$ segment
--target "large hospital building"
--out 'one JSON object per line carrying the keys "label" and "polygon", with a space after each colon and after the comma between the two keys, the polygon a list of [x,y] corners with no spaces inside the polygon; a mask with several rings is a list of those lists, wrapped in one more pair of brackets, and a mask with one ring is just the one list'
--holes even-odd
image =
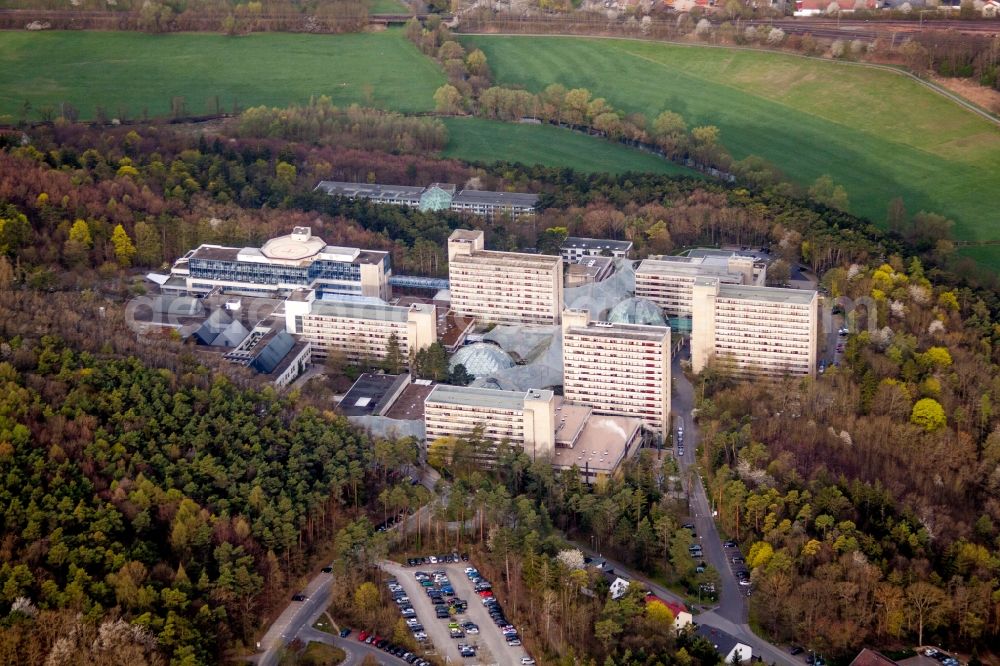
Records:
{"label": "large hospital building", "polygon": [[317,300],[315,291],[302,289],[292,293],[285,303],[286,330],[311,342],[313,355],[321,359],[326,358],[333,352],[340,353],[347,362],[384,359],[387,355],[390,339],[395,333],[405,364],[410,352],[416,352],[434,343],[437,339],[437,321],[435,305],[418,303],[407,306],[397,306],[376,302],[357,301]]}
{"label": "large hospital building", "polygon": [[704,251],[701,256],[662,256],[644,260],[637,269],[635,292],[636,297],[647,299],[659,305],[669,317],[692,316],[692,290],[695,280],[700,277],[715,277],[722,283],[750,285],[764,285],[767,269],[751,257],[732,252]]}
{"label": "large hospital building", "polygon": [[339,196],[351,199],[362,199],[377,203],[418,208],[422,211],[440,211],[449,210],[489,218],[505,214],[515,218],[534,214],[538,198],[537,194],[475,190],[469,189],[458,190],[456,185],[447,183],[433,183],[426,187],[334,181],[322,181],[314,188],[333,196]]}
{"label": "large hospital building", "polygon": [[505,324],[559,324],[563,301],[563,259],[558,256],[492,251],[484,250],[484,235],[483,231],[457,230],[450,235],[448,242],[449,276],[452,309],[458,314],[472,316],[481,321]]}
{"label": "large hospital building", "polygon": [[641,419],[649,428],[662,436],[669,431],[671,399],[671,376],[670,327],[611,323],[591,320],[588,310],[566,310],[563,314],[563,392],[567,400],[592,407],[596,413],[631,416]]}
{"label": "large hospital building", "polygon": [[641,447],[643,422],[640,418],[615,415],[599,415],[590,406],[571,403],[547,390],[510,391],[482,388],[451,386],[439,384],[424,399],[424,415],[426,438],[429,444],[442,437],[468,437],[478,429],[486,446],[478,453],[486,466],[496,464],[495,449],[502,442],[523,449],[532,460],[541,456],[549,458],[556,469],[570,469],[576,465],[584,481],[593,481],[599,475],[611,475]]}
{"label": "large hospital building", "polygon": [[207,293],[217,288],[235,294],[270,297],[286,296],[294,290],[305,287],[327,293],[388,299],[390,295],[391,262],[389,253],[328,245],[317,236],[313,236],[309,227],[295,227],[291,234],[271,239],[260,248],[247,247],[239,248],[204,244],[186,254],[174,263],[169,280],[161,287],[165,293]]}
{"label": "large hospital building", "polygon": [[727,284],[715,277],[698,277],[693,284],[691,350],[692,370],[700,373],[713,358],[725,366],[726,371],[738,375],[772,376],[797,375],[816,375],[819,316],[817,291]]}

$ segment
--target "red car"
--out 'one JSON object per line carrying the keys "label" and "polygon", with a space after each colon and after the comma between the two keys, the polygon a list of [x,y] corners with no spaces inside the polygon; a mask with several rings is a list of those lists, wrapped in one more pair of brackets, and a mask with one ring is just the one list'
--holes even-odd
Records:
{"label": "red car", "polygon": [[492,591],[488,590],[483,590],[478,593],[480,597],[485,599],[486,598],[492,597],[493,595]]}
{"label": "red car", "polygon": [[361,631],[358,635],[357,640],[358,638],[359,642],[364,642],[368,636],[368,632],[366,631]]}

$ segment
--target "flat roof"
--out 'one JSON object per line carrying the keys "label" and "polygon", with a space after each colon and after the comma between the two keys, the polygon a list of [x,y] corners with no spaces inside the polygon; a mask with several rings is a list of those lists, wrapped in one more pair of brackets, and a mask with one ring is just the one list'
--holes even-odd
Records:
{"label": "flat roof", "polygon": [[628,251],[633,245],[632,241],[622,240],[601,239],[578,237],[567,237],[561,245],[561,249],[584,249],[593,250]]}
{"label": "flat roof", "polygon": [[353,263],[358,264],[377,264],[383,260],[389,253],[387,251],[365,250],[361,250],[355,258]]}
{"label": "flat roof", "polygon": [[453,347],[463,340],[467,334],[471,331],[475,324],[475,317],[456,314],[454,311],[449,310],[443,318],[439,318],[438,327],[438,337],[440,342],[447,349]]}
{"label": "flat roof", "polygon": [[194,258],[207,260],[236,261],[240,252],[240,248],[236,248],[213,245],[202,245],[194,250],[189,259]]}
{"label": "flat roof", "polygon": [[606,337],[658,342],[662,342],[665,338],[669,339],[670,333],[670,328],[666,326],[661,326],[634,324],[623,324],[593,321],[586,327],[575,326],[568,328],[566,332],[570,334]]}
{"label": "flat roof", "polygon": [[636,270],[636,274],[695,276],[710,276],[724,278],[729,278],[735,275],[729,271],[727,265],[707,264],[700,261],[691,261],[687,258],[679,257],[677,258],[653,259],[644,259]]}
{"label": "flat roof", "polygon": [[766,301],[778,303],[788,303],[808,305],[817,297],[817,291],[772,287],[721,284],[719,290],[719,296],[733,299]]}
{"label": "flat roof", "polygon": [[404,322],[408,321],[408,314],[411,309],[416,311],[433,312],[434,306],[425,304],[413,304],[409,306],[394,306],[382,303],[345,301],[341,300],[317,300],[312,303],[310,314],[324,316],[369,320]]}
{"label": "flat roof", "polygon": [[566,469],[576,465],[582,470],[610,473],[616,470],[625,457],[627,445],[632,441],[642,426],[641,419],[630,417],[592,414],[586,420],[573,447],[558,446],[555,448],[552,462],[555,467]]}
{"label": "flat roof", "polygon": [[430,383],[418,383],[414,382],[406,386],[398,397],[384,414],[386,418],[401,420],[422,420],[424,416],[424,405],[426,398],[435,386]]}
{"label": "flat roof", "polygon": [[484,232],[478,230],[456,229],[449,235],[449,241],[454,240],[472,241],[484,235]]}
{"label": "flat roof", "polygon": [[557,447],[561,445],[571,447],[575,444],[588,419],[592,414],[592,408],[567,402],[560,397],[556,397],[555,408],[555,440]]}
{"label": "flat roof", "polygon": [[314,190],[322,190],[331,195],[354,196],[361,194],[374,198],[410,198],[415,197],[419,199],[419,195],[424,191],[424,187],[414,186],[379,184],[338,181],[324,181],[319,182]]}
{"label": "flat roof", "polygon": [[374,414],[377,408],[381,408],[382,402],[386,397],[394,394],[396,389],[401,382],[407,381],[407,375],[387,375],[364,373],[354,383],[338,405],[342,413],[348,416],[364,416]]}
{"label": "flat roof", "polygon": [[520,206],[525,207],[533,207],[537,202],[539,195],[527,193],[487,191],[466,189],[454,195],[453,203]]}
{"label": "flat roof", "polygon": [[482,250],[484,251],[477,251],[471,255],[456,255],[450,263],[494,264],[500,263],[512,267],[561,267],[562,260],[560,256]]}
{"label": "flat roof", "polygon": [[553,399],[553,394],[551,390],[532,389],[526,392],[522,391],[510,391],[472,387],[463,387],[437,384],[427,397],[426,402],[458,405],[463,406],[503,409],[519,411],[523,409],[524,402],[529,396],[538,399]]}
{"label": "flat roof", "polygon": [[734,256],[744,258],[754,259],[755,255],[734,250],[729,250],[713,248],[695,248],[688,251],[687,255],[694,258],[701,257],[721,257],[726,258]]}

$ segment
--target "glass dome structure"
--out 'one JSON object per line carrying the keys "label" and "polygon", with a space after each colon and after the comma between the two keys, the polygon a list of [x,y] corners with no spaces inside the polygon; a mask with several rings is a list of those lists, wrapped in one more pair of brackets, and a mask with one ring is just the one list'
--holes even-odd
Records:
{"label": "glass dome structure", "polygon": [[477,378],[488,376],[515,366],[514,362],[509,355],[496,345],[480,342],[462,347],[454,354],[449,363],[449,369],[453,370],[459,364],[464,365],[467,372]]}
{"label": "glass dome structure", "polygon": [[608,315],[608,321],[614,323],[666,326],[667,324],[660,307],[651,301],[643,298],[630,298],[620,302],[613,307]]}

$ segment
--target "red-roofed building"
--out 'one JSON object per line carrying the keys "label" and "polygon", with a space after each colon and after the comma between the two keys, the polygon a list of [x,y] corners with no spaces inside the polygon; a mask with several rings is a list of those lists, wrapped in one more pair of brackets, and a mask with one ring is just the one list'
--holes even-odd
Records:
{"label": "red-roofed building", "polygon": [[896,662],[876,651],[865,648],[859,653],[851,663],[850,666],[898,666]]}
{"label": "red-roofed building", "polygon": [[666,606],[670,610],[674,617],[674,629],[679,632],[693,623],[693,617],[683,604],[676,602],[664,600],[650,593],[645,598],[647,604],[656,603]]}

